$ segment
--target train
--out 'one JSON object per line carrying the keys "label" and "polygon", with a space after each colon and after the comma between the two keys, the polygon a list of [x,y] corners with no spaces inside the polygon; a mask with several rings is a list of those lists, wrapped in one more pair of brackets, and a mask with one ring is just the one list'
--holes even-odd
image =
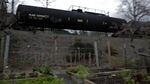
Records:
{"label": "train", "polygon": [[[19,5],[17,9],[16,16],[17,20],[17,24],[22,26],[32,26],[36,28],[36,27],[41,28],[50,28],[63,29],[80,30],[90,31],[107,32],[116,32],[122,30],[121,26],[124,24],[126,24],[126,20],[119,18],[110,17],[110,16],[104,14],[91,12],[85,11],[84,11],[81,9],[74,10],[68,11],[70,10],[65,10],[50,8],[39,7],[24,5]],[[29,27],[25,27],[27,28]]]}

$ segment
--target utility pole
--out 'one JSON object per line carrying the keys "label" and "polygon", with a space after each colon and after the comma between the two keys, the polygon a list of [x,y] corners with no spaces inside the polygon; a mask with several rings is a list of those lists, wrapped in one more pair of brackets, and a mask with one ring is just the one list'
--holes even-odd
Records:
{"label": "utility pole", "polygon": [[0,29],[4,29],[2,28],[2,24],[3,26],[6,18],[5,16],[7,12],[7,7],[6,3],[8,3],[8,1],[6,0],[0,0]]}
{"label": "utility pole", "polygon": [[48,8],[49,4],[49,0],[46,0],[46,8]]}
{"label": "utility pole", "polygon": [[13,15],[14,11],[14,5],[15,1],[13,0],[12,1],[11,8],[12,6],[11,10],[12,10],[11,12]]}

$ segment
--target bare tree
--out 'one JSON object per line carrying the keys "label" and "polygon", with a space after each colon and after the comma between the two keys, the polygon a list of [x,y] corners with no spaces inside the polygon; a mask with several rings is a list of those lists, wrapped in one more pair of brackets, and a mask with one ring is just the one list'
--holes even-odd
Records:
{"label": "bare tree", "polygon": [[128,26],[127,24],[129,31],[130,29],[131,35],[131,41],[133,41],[134,34],[139,31],[140,31],[141,28],[140,21],[143,21],[146,17],[150,16],[150,0],[121,0],[120,11],[125,17],[129,22]]}
{"label": "bare tree", "polygon": [[[121,0],[122,4],[121,2],[120,8],[120,12],[123,13],[123,14],[125,17],[129,22],[126,27],[130,30],[131,34],[131,48],[133,48],[134,52],[137,56],[140,56],[138,51],[136,47],[133,43],[134,37],[136,32],[139,32],[141,27],[140,22],[144,20],[146,17],[150,16],[150,0]],[[139,58],[140,57],[136,57],[136,61],[138,62]]]}
{"label": "bare tree", "polygon": [[150,0],[121,0],[122,3],[120,7],[121,12],[122,12],[129,21],[138,21],[142,20],[145,16],[149,16],[150,14]]}
{"label": "bare tree", "polygon": [[7,4],[8,8],[8,12],[11,12],[12,14],[15,13],[16,6],[19,4],[22,4],[23,2],[23,0],[9,0],[9,3]]}

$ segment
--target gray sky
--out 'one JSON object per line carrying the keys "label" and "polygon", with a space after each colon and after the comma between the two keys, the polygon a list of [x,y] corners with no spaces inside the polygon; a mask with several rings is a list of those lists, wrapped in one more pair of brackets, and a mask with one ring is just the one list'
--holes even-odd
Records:
{"label": "gray sky", "polygon": [[[68,9],[71,5],[75,5],[85,7],[92,8],[96,9],[103,10],[110,13],[110,16],[118,16],[117,13],[117,9],[120,3],[119,0],[56,0],[56,1],[50,4],[49,8],[53,8],[60,9],[68,10]],[[43,6],[43,5],[40,1],[36,0],[20,0],[20,1],[19,5],[21,3],[23,4],[37,6]],[[45,0],[40,0],[43,1]]]}

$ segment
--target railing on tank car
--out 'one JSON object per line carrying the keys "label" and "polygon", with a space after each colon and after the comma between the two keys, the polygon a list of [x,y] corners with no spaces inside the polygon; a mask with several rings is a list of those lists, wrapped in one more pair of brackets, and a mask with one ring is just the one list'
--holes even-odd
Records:
{"label": "railing on tank car", "polygon": [[93,13],[102,14],[109,16],[109,12],[105,12],[107,11],[97,9],[84,7],[81,6],[71,5],[68,10],[72,11],[73,10],[82,10],[84,12],[89,12]]}

